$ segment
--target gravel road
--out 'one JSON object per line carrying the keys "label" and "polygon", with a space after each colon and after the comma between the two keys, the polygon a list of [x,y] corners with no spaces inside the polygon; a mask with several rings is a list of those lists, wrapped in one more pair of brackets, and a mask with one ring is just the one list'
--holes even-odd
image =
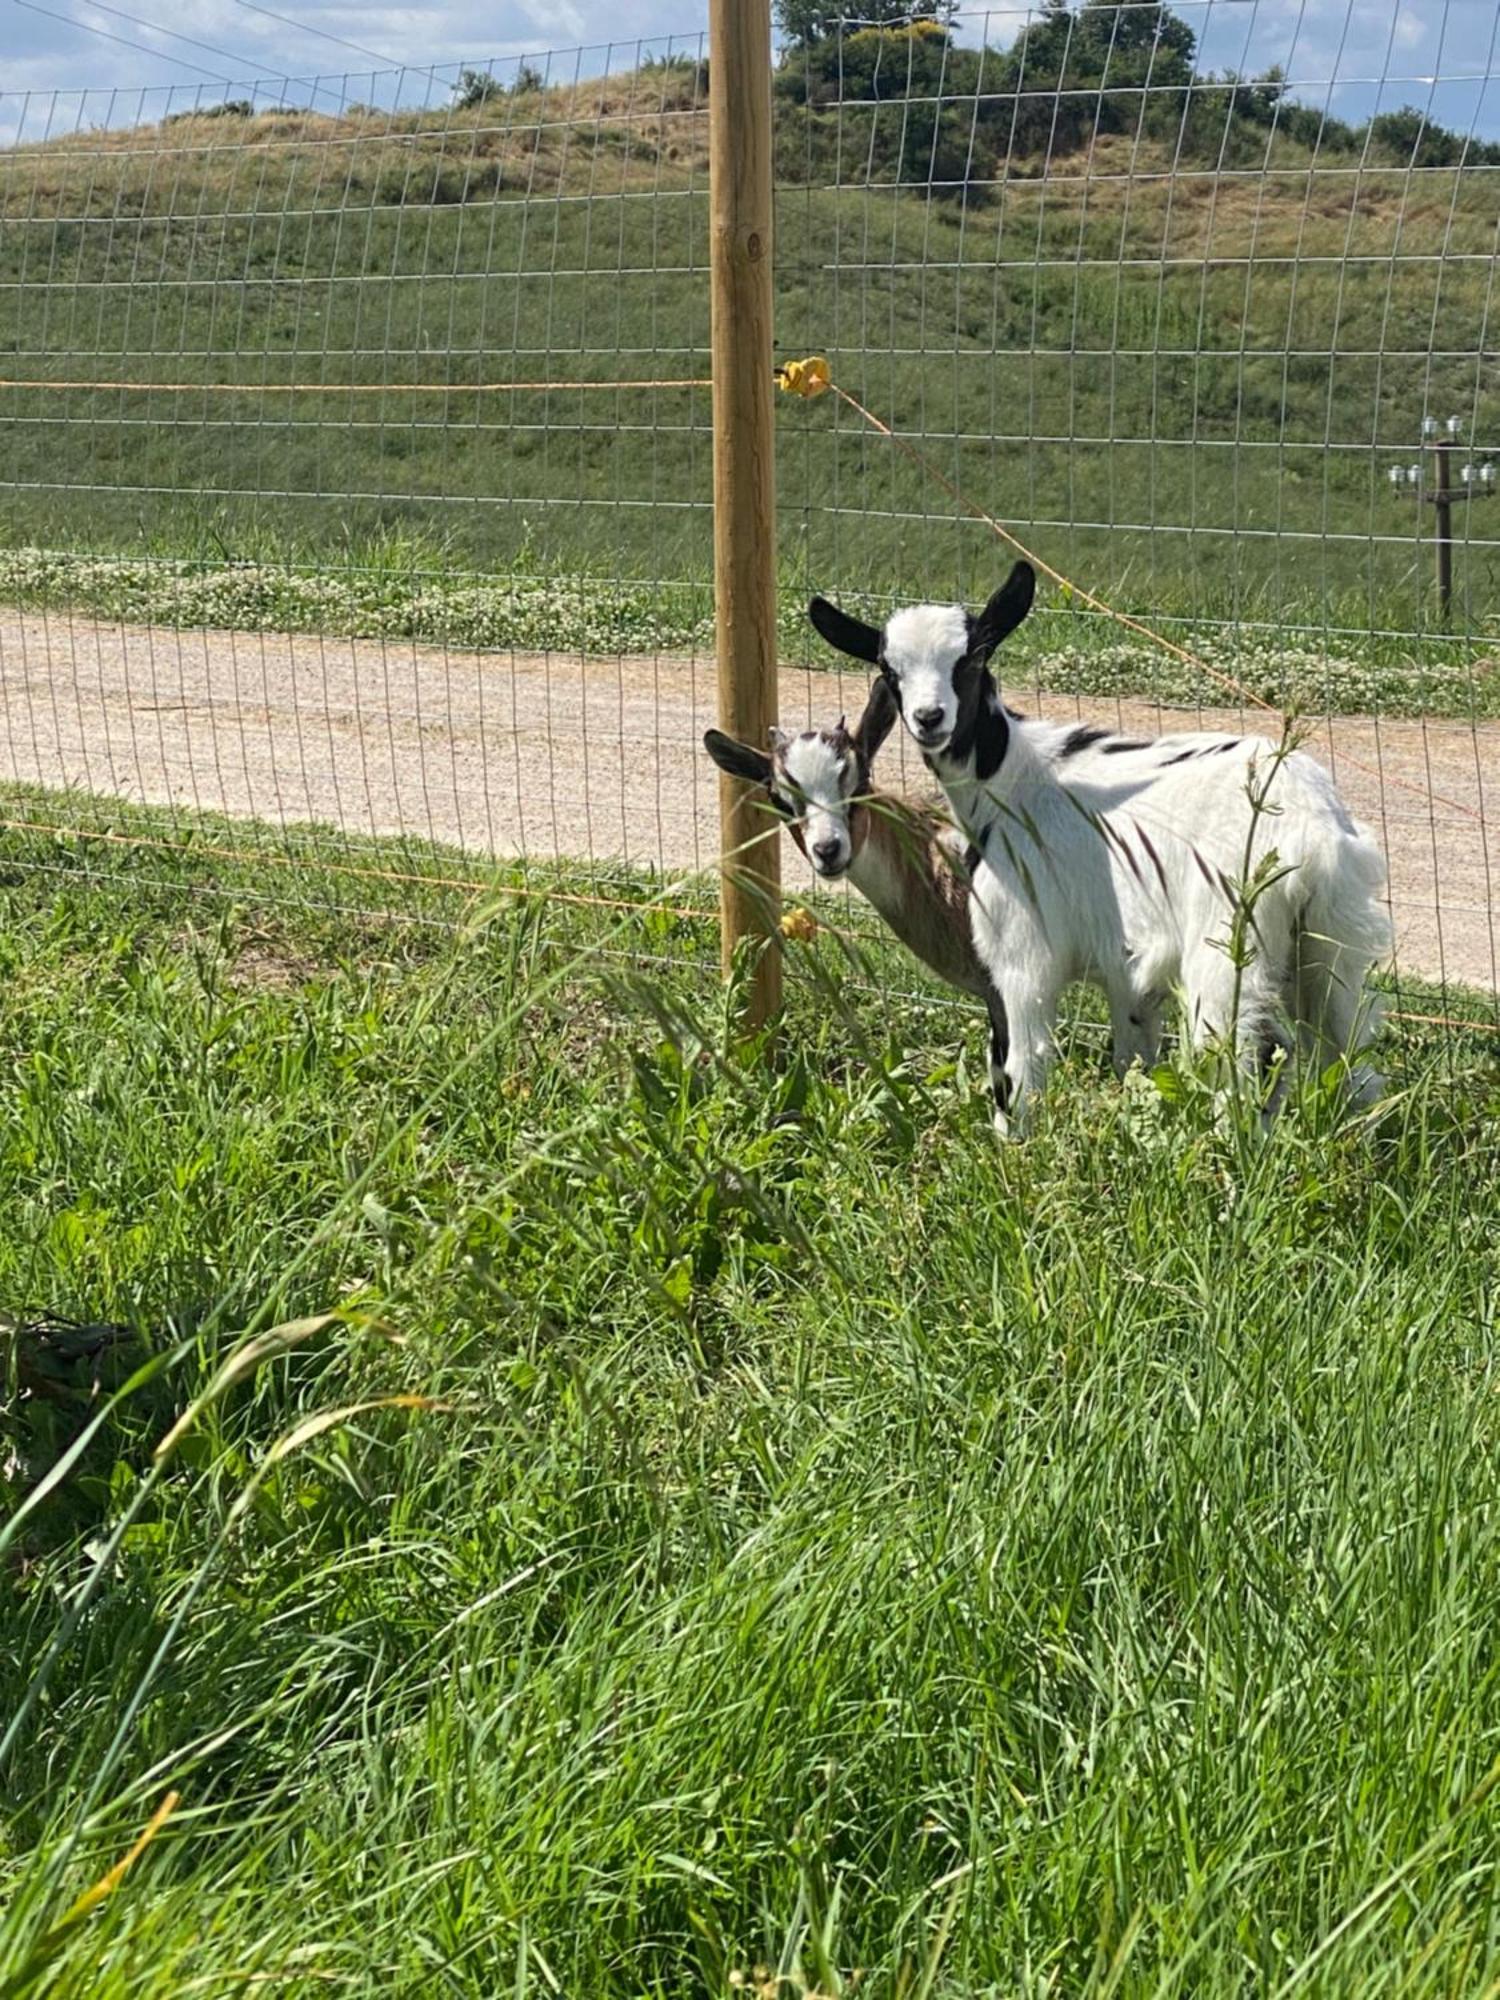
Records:
{"label": "gravel road", "polygon": [[[0,612],[0,780],[77,787],[134,801],[188,806],[283,823],[316,821],[363,833],[409,833],[496,855],[593,856],[679,868],[710,865],[716,853],[716,777],[698,743],[713,714],[712,660],[463,653],[409,643],[110,625],[67,614]],[[1494,888],[1500,884],[1500,725],[1339,718],[1320,725],[1309,747],[1331,766],[1351,807],[1375,829],[1389,857],[1399,962],[1408,972],[1500,987]],[[1161,710],[1157,706],[1013,691],[1009,698],[1032,714],[1097,719],[1143,734],[1183,727],[1265,727],[1236,710]],[[787,669],[780,688],[783,720],[821,723],[862,704],[862,676]],[[898,738],[881,759],[883,781],[921,788],[926,776]],[[803,863],[786,842],[788,880],[804,883]]]}

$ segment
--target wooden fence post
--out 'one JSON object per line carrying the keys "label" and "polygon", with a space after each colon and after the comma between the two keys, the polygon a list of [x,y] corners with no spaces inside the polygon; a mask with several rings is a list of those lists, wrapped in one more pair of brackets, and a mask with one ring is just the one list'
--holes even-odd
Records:
{"label": "wooden fence post", "polygon": [[[711,306],[716,646],[719,724],[728,734],[762,748],[777,714],[772,287],[771,49],[769,0],[710,0],[710,104]],[[731,859],[721,880],[722,961],[726,974],[742,939],[765,938],[747,997],[745,1026],[753,1032],[775,1016],[781,1005],[781,960],[777,932],[780,886],[779,829],[745,784],[720,775],[721,849]]]}

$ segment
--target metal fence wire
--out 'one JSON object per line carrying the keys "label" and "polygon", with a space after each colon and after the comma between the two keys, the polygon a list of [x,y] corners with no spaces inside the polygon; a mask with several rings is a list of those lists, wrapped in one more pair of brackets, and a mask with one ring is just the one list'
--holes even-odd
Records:
{"label": "metal fence wire", "polygon": [[[45,830],[136,843],[144,867],[186,841],[284,867],[286,896],[333,895],[359,874],[384,879],[393,911],[413,879],[473,886],[495,856],[518,859],[556,891],[624,901],[717,857],[716,781],[698,746],[713,709],[706,46],[692,37],[545,55],[484,68],[0,97],[0,836],[17,868],[63,868]],[[1500,208],[1500,19],[1491,0],[1446,0],[1417,18],[1397,0],[1092,1],[879,25],[852,21],[778,51],[775,84],[777,342],[784,357],[824,353],[843,396],[783,401],[777,416],[783,720],[826,723],[864,696],[809,635],[801,609],[813,589],[872,615],[904,600],[982,598],[1010,558],[987,513],[1077,586],[1053,588],[1002,661],[1014,706],[1157,731],[1292,710],[1388,853],[1401,973],[1437,1012],[1499,987],[1490,802],[1500,769],[1500,398],[1492,311]],[[1172,644],[1121,627],[1084,597],[1124,610]],[[920,784],[893,741],[884,780]]]}

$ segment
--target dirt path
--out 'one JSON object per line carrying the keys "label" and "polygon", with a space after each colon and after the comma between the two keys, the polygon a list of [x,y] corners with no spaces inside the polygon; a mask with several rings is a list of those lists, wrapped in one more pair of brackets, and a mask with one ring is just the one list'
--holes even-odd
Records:
{"label": "dirt path", "polygon": [[[716,853],[716,778],[698,743],[713,714],[712,661],[461,653],[408,643],[113,626],[66,614],[0,613],[0,779],[82,788],[139,802],[190,806],[279,822],[329,822],[355,833],[411,833],[494,854],[590,856],[677,867],[710,865]],[[1500,987],[1500,726],[1341,719],[1322,725],[1311,747],[1332,767],[1351,807],[1374,827],[1388,851],[1400,963],[1411,972]],[[1028,712],[1097,719],[1146,733],[1186,726],[1242,726],[1239,711],[1163,711],[1151,705],[1026,694],[1011,695]],[[784,721],[823,722],[862,704],[862,676],[785,671],[780,694]],[[883,781],[921,787],[926,776],[896,738],[882,760]],[[804,882],[802,863],[787,842],[788,879]]]}

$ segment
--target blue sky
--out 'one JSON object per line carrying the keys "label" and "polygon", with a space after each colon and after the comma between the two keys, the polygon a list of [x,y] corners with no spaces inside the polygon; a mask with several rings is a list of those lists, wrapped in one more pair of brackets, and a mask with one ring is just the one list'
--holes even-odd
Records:
{"label": "blue sky", "polygon": [[[495,62],[501,74],[520,57],[542,58],[554,77],[630,63],[641,40],[659,52],[674,34],[693,46],[706,25],[706,0],[431,0],[409,5],[356,4],[356,0],[264,0],[281,19],[239,0],[31,0],[0,0],[0,140],[100,123],[123,123],[229,94],[335,105],[352,98],[442,103],[458,64]],[[1298,96],[1356,120],[1376,109],[1411,103],[1453,128],[1500,136],[1500,7],[1495,0],[1176,0],[1198,35],[1203,66],[1257,71],[1276,61],[1289,71]],[[1023,4],[967,16],[964,39],[1008,43],[1026,17]]]}

